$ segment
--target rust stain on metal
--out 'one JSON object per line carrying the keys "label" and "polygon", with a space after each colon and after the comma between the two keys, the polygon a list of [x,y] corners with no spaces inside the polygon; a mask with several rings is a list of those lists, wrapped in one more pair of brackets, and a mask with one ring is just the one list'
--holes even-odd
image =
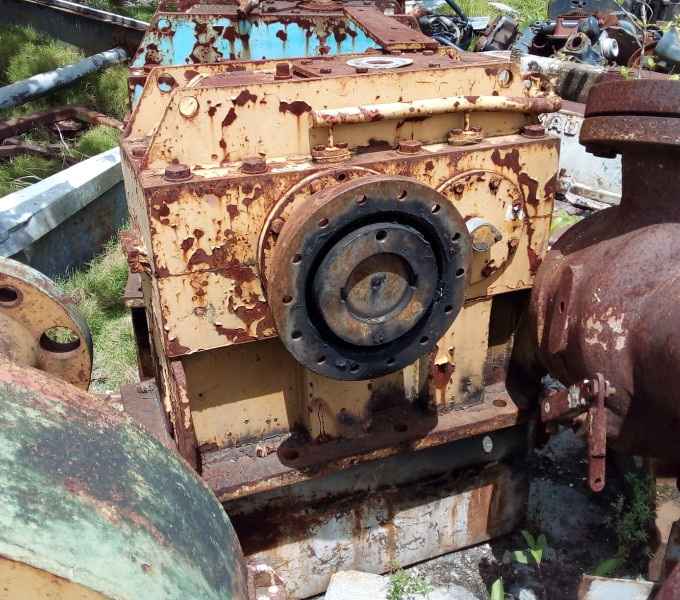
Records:
{"label": "rust stain on metal", "polygon": [[298,117],[302,116],[304,114],[312,111],[312,107],[304,101],[296,100],[292,102],[279,101],[279,112],[284,113],[290,113]]}

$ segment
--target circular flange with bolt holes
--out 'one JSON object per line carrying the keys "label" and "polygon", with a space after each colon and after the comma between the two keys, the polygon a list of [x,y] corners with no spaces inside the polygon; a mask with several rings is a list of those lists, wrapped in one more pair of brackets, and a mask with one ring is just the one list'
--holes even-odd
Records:
{"label": "circular flange with bolt holes", "polygon": [[423,183],[404,177],[368,176],[328,187],[312,195],[293,211],[280,233],[270,270],[267,297],[280,338],[296,359],[311,370],[331,378],[343,380],[364,380],[392,373],[412,363],[430,349],[450,327],[462,306],[469,281],[472,255],[471,241],[464,221],[457,209],[442,195]]}
{"label": "circular flange with bolt holes", "polygon": [[36,270],[8,258],[0,257],[0,330],[3,334],[0,340],[0,357],[37,368],[84,389],[89,387],[92,362],[92,342],[89,329],[82,314],[72,300],[51,280]]}

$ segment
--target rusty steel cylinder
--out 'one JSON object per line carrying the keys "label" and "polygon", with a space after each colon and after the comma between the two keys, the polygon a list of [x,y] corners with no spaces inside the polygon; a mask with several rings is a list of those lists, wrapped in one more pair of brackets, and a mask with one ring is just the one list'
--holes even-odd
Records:
{"label": "rusty steel cylinder", "polygon": [[622,155],[623,185],[621,204],[593,214],[564,233],[547,255],[538,272],[531,298],[531,325],[535,342],[549,372],[567,386],[601,372],[616,390],[606,401],[608,446],[620,452],[680,459],[680,302],[680,105],[680,89],[676,82],[639,80],[602,83],[590,92],[580,139],[588,151],[599,156]]}

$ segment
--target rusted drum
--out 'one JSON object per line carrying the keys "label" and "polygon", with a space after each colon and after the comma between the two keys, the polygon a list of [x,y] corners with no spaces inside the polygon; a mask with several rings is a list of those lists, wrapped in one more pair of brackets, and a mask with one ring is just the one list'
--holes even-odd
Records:
{"label": "rusted drum", "polygon": [[92,361],[92,342],[89,329],[82,314],[74,303],[60,287],[37,270],[5,257],[0,257],[0,342],[0,354],[16,362],[29,365],[50,373],[86,390],[90,381]]}
{"label": "rusted drum", "polygon": [[617,392],[606,399],[608,442],[614,449],[635,454],[680,458],[680,307],[680,115],[680,89],[675,82],[642,80],[602,83],[590,92],[580,140],[590,152],[605,156],[622,155],[623,187],[621,205],[598,212],[572,227],[558,240],[538,271],[531,299],[531,322],[536,343],[550,372],[567,385],[601,372]]}
{"label": "rusted drum", "polygon": [[312,195],[295,210],[282,229],[275,252],[267,294],[277,330],[284,344],[297,360],[311,370],[331,378],[343,380],[364,380],[394,372],[413,362],[431,348],[450,327],[462,306],[469,281],[472,253],[470,236],[460,213],[446,197],[423,183],[404,177],[369,177],[332,186]]}
{"label": "rusted drum", "polygon": [[220,503],[198,476],[181,460],[141,426],[88,393],[38,370],[0,358],[0,507],[0,575],[7,598],[32,600],[41,597],[82,599],[153,600],[182,598],[223,600],[247,598],[245,566],[239,543]]}

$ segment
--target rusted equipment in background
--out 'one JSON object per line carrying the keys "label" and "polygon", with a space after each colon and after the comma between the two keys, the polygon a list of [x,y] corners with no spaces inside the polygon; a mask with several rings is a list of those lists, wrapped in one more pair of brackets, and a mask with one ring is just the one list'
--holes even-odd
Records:
{"label": "rusted equipment in background", "polygon": [[[0,257],[0,400],[0,438],[4,459],[0,468],[0,499],[2,506],[0,541],[0,572],[6,597],[29,600],[36,597],[85,598],[153,598],[160,600],[178,596],[196,598],[245,600],[248,596],[245,562],[231,524],[211,492],[179,458],[143,427],[83,389],[89,384],[91,341],[84,319],[71,300],[53,282],[31,268]],[[57,342],[47,334],[56,327],[72,331],[75,341]]]}
{"label": "rusted equipment in background", "polygon": [[[680,456],[678,437],[678,390],[680,386],[678,320],[678,258],[680,225],[676,199],[680,186],[680,115],[677,104],[678,90],[676,82],[643,81],[605,82],[591,90],[580,140],[589,151],[599,156],[622,155],[623,185],[621,205],[604,210],[575,225],[562,236],[540,266],[532,294],[531,319],[533,334],[548,370],[566,385],[592,379],[599,372],[614,389],[605,400],[607,444],[620,452],[676,459]],[[589,421],[583,415],[575,422],[587,433]]]}
{"label": "rusted equipment in background", "polygon": [[[557,166],[557,142],[537,122],[538,113],[559,109],[560,102],[542,79],[542,89],[506,60],[447,51],[403,53],[153,68],[128,127],[122,150],[133,229],[122,238],[132,271],[139,273],[151,340],[150,357],[181,454],[194,463],[225,506],[249,559],[266,562],[282,576],[292,597],[306,597],[324,590],[333,570],[355,566],[380,573],[394,563],[409,564],[507,532],[523,517],[537,388],[524,318],[530,284],[547,245]],[[170,92],[158,86],[173,81]]]}

